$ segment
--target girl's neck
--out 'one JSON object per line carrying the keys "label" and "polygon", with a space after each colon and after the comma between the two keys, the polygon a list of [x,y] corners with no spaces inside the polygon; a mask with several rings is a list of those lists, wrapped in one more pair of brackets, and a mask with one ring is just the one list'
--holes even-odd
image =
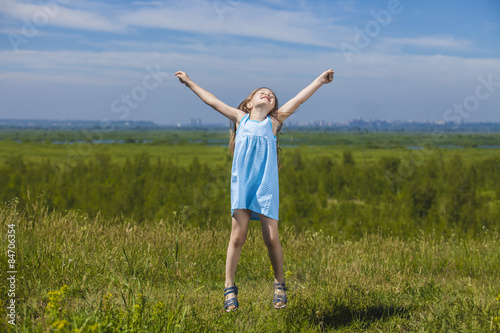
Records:
{"label": "girl's neck", "polygon": [[250,111],[249,118],[252,120],[261,121],[265,119],[268,116],[269,112],[270,111],[261,108],[255,107]]}

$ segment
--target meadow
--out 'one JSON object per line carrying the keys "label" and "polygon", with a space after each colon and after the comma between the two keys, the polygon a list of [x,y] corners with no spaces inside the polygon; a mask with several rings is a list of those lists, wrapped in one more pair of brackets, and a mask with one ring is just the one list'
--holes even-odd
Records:
{"label": "meadow", "polygon": [[[145,132],[137,131],[106,133],[42,131],[5,131],[0,134],[0,214],[3,244],[7,244],[7,229],[10,224],[16,230],[18,305],[16,327],[5,324],[6,313],[1,313],[1,329],[18,332],[234,332],[360,332],[500,332],[500,253],[499,249],[500,183],[500,149],[493,148],[500,142],[498,134],[449,133],[438,138],[418,133],[365,133],[293,132],[280,137],[283,167],[280,172],[280,234],[285,254],[285,265],[290,303],[286,310],[276,311],[272,306],[272,272],[258,224],[252,224],[237,273],[240,309],[229,315],[222,310],[225,255],[229,234],[229,177],[231,161],[227,154],[227,132],[184,131]],[[2,311],[6,311],[8,285],[1,284]],[[0,252],[2,264],[9,260],[6,250]],[[6,280],[6,270],[0,271],[0,279]]]}
{"label": "meadow", "polygon": [[[422,230],[443,235],[459,234],[480,235],[484,230],[497,227],[500,214],[500,149],[479,147],[495,147],[499,134],[477,135],[449,134],[437,141],[433,137],[420,134],[376,133],[298,133],[280,140],[282,148],[282,168],[280,172],[280,215],[283,226],[294,226],[299,230],[323,231],[338,237],[357,237],[365,233],[381,232],[385,235],[413,237]],[[41,195],[49,210],[63,211],[74,210],[94,216],[100,214],[107,218],[128,217],[140,221],[165,219],[171,212],[186,209],[186,222],[191,225],[206,226],[218,222],[229,223],[230,181],[231,158],[222,143],[228,132],[165,131],[160,132],[132,132],[115,133],[106,140],[122,140],[126,143],[81,142],[80,132],[50,132],[5,133],[0,145],[0,203],[17,197],[24,206],[30,197],[35,198]],[[304,142],[295,146],[286,146],[291,142]]]}
{"label": "meadow", "polygon": [[[0,132],[0,164],[13,156],[21,155],[28,161],[39,162],[49,158],[52,162],[67,163],[91,159],[98,153],[109,154],[115,161],[122,162],[140,153],[147,152],[151,157],[169,160],[185,166],[196,156],[203,162],[211,164],[224,161],[227,157],[227,146],[229,139],[229,131],[187,130],[153,131],[138,130],[134,131],[114,131],[104,132],[99,129],[66,131],[60,130],[19,130],[5,129]],[[468,152],[462,156],[469,158],[491,156],[500,156],[500,149],[475,149],[479,147],[500,147],[500,133],[437,133],[379,132],[375,133],[304,131],[296,131],[283,129],[283,134],[279,136],[279,142],[285,156],[292,153],[294,149],[299,147],[306,148],[309,157],[324,156],[341,159],[343,150],[351,150],[359,162],[373,162],[384,156],[404,156],[410,153],[407,147],[420,147],[431,145],[435,148],[444,147],[441,152],[447,155],[452,155],[464,148]],[[103,141],[118,143],[102,143]]]}
{"label": "meadow", "polygon": [[[183,224],[185,217],[182,212],[173,212],[169,218],[151,223],[81,215],[73,211],[65,213],[50,212],[36,200],[23,210],[12,202],[0,209],[2,223],[15,225],[17,235],[18,305],[18,319],[14,328],[1,323],[6,331],[21,332],[326,332],[498,332],[500,328],[500,258],[498,248],[499,232],[487,232],[479,238],[442,237],[427,233],[410,239],[369,234],[355,239],[339,240],[324,233],[307,231],[298,233],[293,227],[283,227],[280,235],[284,249],[289,301],[288,308],[277,311],[272,306],[272,273],[259,226],[251,226],[235,280],[240,288],[240,308],[236,313],[224,313],[222,294],[225,254],[230,229],[220,224],[204,229]],[[2,298],[5,310],[6,286],[2,284]],[[2,262],[7,262],[6,253],[1,251]],[[0,277],[5,280],[5,270],[1,271]]]}

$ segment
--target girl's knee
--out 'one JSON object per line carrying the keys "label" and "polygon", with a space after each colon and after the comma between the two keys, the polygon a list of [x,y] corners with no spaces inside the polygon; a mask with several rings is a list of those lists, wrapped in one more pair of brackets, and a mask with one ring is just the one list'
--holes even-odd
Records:
{"label": "girl's knee", "polygon": [[265,237],[264,240],[265,243],[268,248],[272,250],[273,249],[278,248],[281,246],[280,242],[279,237]]}
{"label": "girl's knee", "polygon": [[246,234],[232,233],[231,235],[230,242],[236,247],[242,247],[246,240]]}

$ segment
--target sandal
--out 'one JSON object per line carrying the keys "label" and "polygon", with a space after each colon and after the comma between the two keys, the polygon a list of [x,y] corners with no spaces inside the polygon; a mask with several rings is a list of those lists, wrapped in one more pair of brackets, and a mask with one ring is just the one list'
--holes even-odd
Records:
{"label": "sandal", "polygon": [[287,303],[287,295],[285,294],[276,294],[276,290],[280,290],[287,291],[287,289],[285,283],[274,283],[274,292],[273,304],[276,309],[282,309],[286,307]]}
{"label": "sandal", "polygon": [[238,301],[236,297],[238,294],[238,289],[235,283],[233,287],[225,288],[224,291],[224,297],[232,293],[236,296],[224,302],[224,307],[227,313],[228,312],[235,311],[238,309],[239,305]]}

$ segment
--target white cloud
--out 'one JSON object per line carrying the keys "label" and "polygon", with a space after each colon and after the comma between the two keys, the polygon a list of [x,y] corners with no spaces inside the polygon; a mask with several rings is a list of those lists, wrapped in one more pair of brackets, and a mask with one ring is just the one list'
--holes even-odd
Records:
{"label": "white cloud", "polygon": [[[332,87],[322,89],[301,108],[296,120],[325,119],[339,120],[352,118],[359,115],[364,117],[398,119],[440,119],[445,110],[474,92],[479,76],[487,77],[491,73],[495,82],[500,81],[500,59],[467,59],[458,57],[372,53],[358,54],[348,64],[341,53],[298,51],[293,56],[281,57],[272,54],[284,54],[287,50],[276,46],[259,55],[251,46],[238,45],[237,54],[249,52],[249,57],[239,57],[229,54],[234,46],[219,44],[214,46],[220,54],[229,53],[227,58],[218,56],[216,51],[202,55],[191,53],[161,52],[111,52],[43,51],[0,52],[0,89],[7,91],[17,87],[21,90],[31,87],[28,93],[32,102],[47,110],[57,104],[44,104],[47,100],[58,101],[63,91],[69,92],[83,104],[74,103],[73,113],[66,116],[73,119],[80,118],[91,106],[91,101],[98,99],[109,114],[109,104],[122,93],[129,93],[132,87],[141,83],[146,73],[146,66],[154,68],[158,65],[160,70],[170,74],[162,84],[163,88],[151,93],[147,103],[141,104],[141,110],[183,110],[190,110],[190,113],[180,112],[169,116],[163,115],[156,119],[175,119],[179,121],[188,121],[190,117],[203,117],[206,122],[214,114],[206,112],[207,108],[184,87],[180,86],[173,74],[175,70],[186,70],[192,79],[231,105],[237,105],[247,92],[259,85],[266,85],[275,90],[282,104],[303,88],[323,71],[331,67],[337,72]],[[497,118],[495,111],[483,107],[496,102],[500,96],[496,92],[473,116]],[[52,84],[53,90],[39,93],[36,87]],[[17,104],[11,100],[12,110],[17,110]],[[18,114],[29,111],[19,109]],[[143,115],[137,113],[137,120]]]}
{"label": "white cloud", "polygon": [[392,46],[411,46],[424,48],[447,49],[462,50],[470,48],[472,44],[471,40],[457,39],[451,36],[421,36],[423,37],[410,38],[412,37],[394,38],[385,38],[381,40],[381,45]]}
{"label": "white cloud", "polygon": [[304,6],[295,10],[275,9],[269,7],[268,5],[234,1],[227,2],[203,0],[188,0],[181,2],[168,3],[155,1],[135,1],[133,7],[122,7],[103,4],[71,1],[66,7],[55,1],[43,6],[37,4],[21,2],[13,0],[0,0],[0,12],[19,20],[27,20],[36,25],[36,18],[42,20],[42,26],[49,25],[75,29],[122,33],[130,30],[134,27],[175,30],[206,35],[214,34],[241,37],[251,37],[260,39],[333,48],[336,40],[349,36],[351,30],[346,27],[334,25],[335,19],[330,17],[321,19],[317,16],[322,12],[315,6]]}
{"label": "white cloud", "polygon": [[[202,44],[190,44],[187,48],[202,50],[202,54],[173,49],[175,44],[166,44],[160,47],[163,51],[125,52],[107,51],[103,52],[71,51],[1,51],[2,77],[19,80],[44,80],[44,76],[56,78],[62,82],[66,79],[73,82],[79,78],[85,78],[85,82],[92,82],[96,84],[128,84],[142,74],[146,66],[154,67],[158,65],[165,71],[172,73],[177,70],[196,70],[195,75],[207,77],[217,76],[224,80],[231,80],[235,75],[246,79],[279,81],[285,78],[301,79],[314,76],[331,67],[337,72],[336,76],[349,80],[389,80],[394,79],[415,81],[431,86],[462,83],[476,80],[478,75],[485,75],[492,72],[499,76],[500,59],[479,59],[437,55],[412,55],[377,53],[373,52],[354,55],[351,62],[347,63],[341,52],[324,52],[298,51],[287,55],[288,49],[270,44],[261,50],[256,50],[253,45],[232,45],[216,44],[208,48]],[[151,49],[139,43],[129,45],[137,49]]]}
{"label": "white cloud", "polygon": [[50,25],[69,28],[87,30],[113,32],[121,32],[125,31],[125,27],[115,23],[100,14],[78,9],[70,9],[61,5],[55,1],[48,2],[42,5],[20,2],[13,0],[0,0],[0,12],[1,12],[21,21],[21,24],[26,24],[26,21],[37,28],[42,28],[43,26]]}
{"label": "white cloud", "polygon": [[19,84],[36,81],[45,82],[53,82],[84,85],[114,86],[129,85],[143,77],[147,67],[154,68],[159,65],[162,71],[167,69],[163,66],[168,61],[176,62],[179,56],[173,55],[168,56],[158,53],[108,52],[55,51],[21,51],[15,52],[3,50],[0,54],[0,63],[6,68],[13,68],[9,70],[5,69],[0,72],[0,80]]}
{"label": "white cloud", "polygon": [[123,25],[141,27],[169,29],[204,34],[217,34],[250,37],[269,40],[328,47],[333,47],[335,43],[331,39],[334,32],[347,33],[347,29],[327,25],[310,12],[277,10],[262,6],[251,5],[243,2],[222,7],[215,2],[203,1],[186,1],[182,6],[155,8],[156,9],[147,8],[123,14],[119,19]]}
{"label": "white cloud", "polygon": [[[244,1],[227,1],[233,6],[220,13],[210,0],[190,0],[166,2],[148,1],[136,1],[133,6],[123,6],[73,0],[64,7],[60,7],[47,24],[77,29],[116,32],[136,30],[137,34],[115,36],[93,39],[82,34],[80,42],[71,44],[71,51],[63,44],[57,44],[58,50],[0,51],[0,88],[44,86],[49,83],[92,101],[98,89],[106,108],[119,92],[126,92],[144,78],[146,66],[153,67],[160,66],[161,70],[172,74],[164,84],[170,87],[179,85],[173,74],[175,70],[185,70],[195,80],[226,97],[235,103],[256,85],[267,85],[276,90],[282,103],[292,96],[323,71],[331,67],[336,71],[334,88],[318,92],[317,96],[303,108],[322,109],[333,104],[351,113],[341,117],[346,119],[368,105],[379,105],[381,114],[397,114],[399,108],[408,114],[421,109],[430,114],[435,107],[440,113],[455,101],[459,102],[476,87],[478,76],[493,73],[495,82],[500,80],[500,59],[447,56],[438,53],[459,54],[464,50],[470,51],[477,42],[446,35],[435,35],[415,37],[375,37],[371,46],[352,55],[352,61],[348,64],[343,54],[334,47],[340,40],[352,41],[352,28],[338,25],[337,18],[325,17],[321,8],[310,5],[305,1],[293,8],[282,0],[261,1],[261,5]],[[30,20],[43,8],[34,3],[0,0],[0,11],[20,20],[24,17]],[[60,89],[46,90],[43,97],[34,87],[27,95],[36,100],[59,99]],[[50,41],[51,34],[68,35],[68,39],[78,37],[78,30],[48,29],[39,34]],[[179,101],[176,90],[165,89],[158,95],[167,96],[168,103]],[[330,5],[354,8],[354,1],[344,1]],[[196,110],[201,104],[194,97],[189,106]],[[329,119],[326,110],[324,114],[315,113],[318,118]],[[410,54],[408,50],[423,50],[420,55]],[[140,38],[151,31],[154,38]],[[83,46],[86,51],[78,51],[73,48]],[[498,100],[497,93],[488,103]],[[304,111],[298,117],[309,117]],[[4,27],[1,32],[13,32]],[[180,34],[170,30],[189,32]],[[280,8],[269,8],[270,3]],[[344,16],[348,9],[339,11]],[[110,91],[116,92],[105,96]]]}
{"label": "white cloud", "polygon": [[163,5],[163,2],[159,1],[135,1],[131,4],[141,6],[159,6]]}

